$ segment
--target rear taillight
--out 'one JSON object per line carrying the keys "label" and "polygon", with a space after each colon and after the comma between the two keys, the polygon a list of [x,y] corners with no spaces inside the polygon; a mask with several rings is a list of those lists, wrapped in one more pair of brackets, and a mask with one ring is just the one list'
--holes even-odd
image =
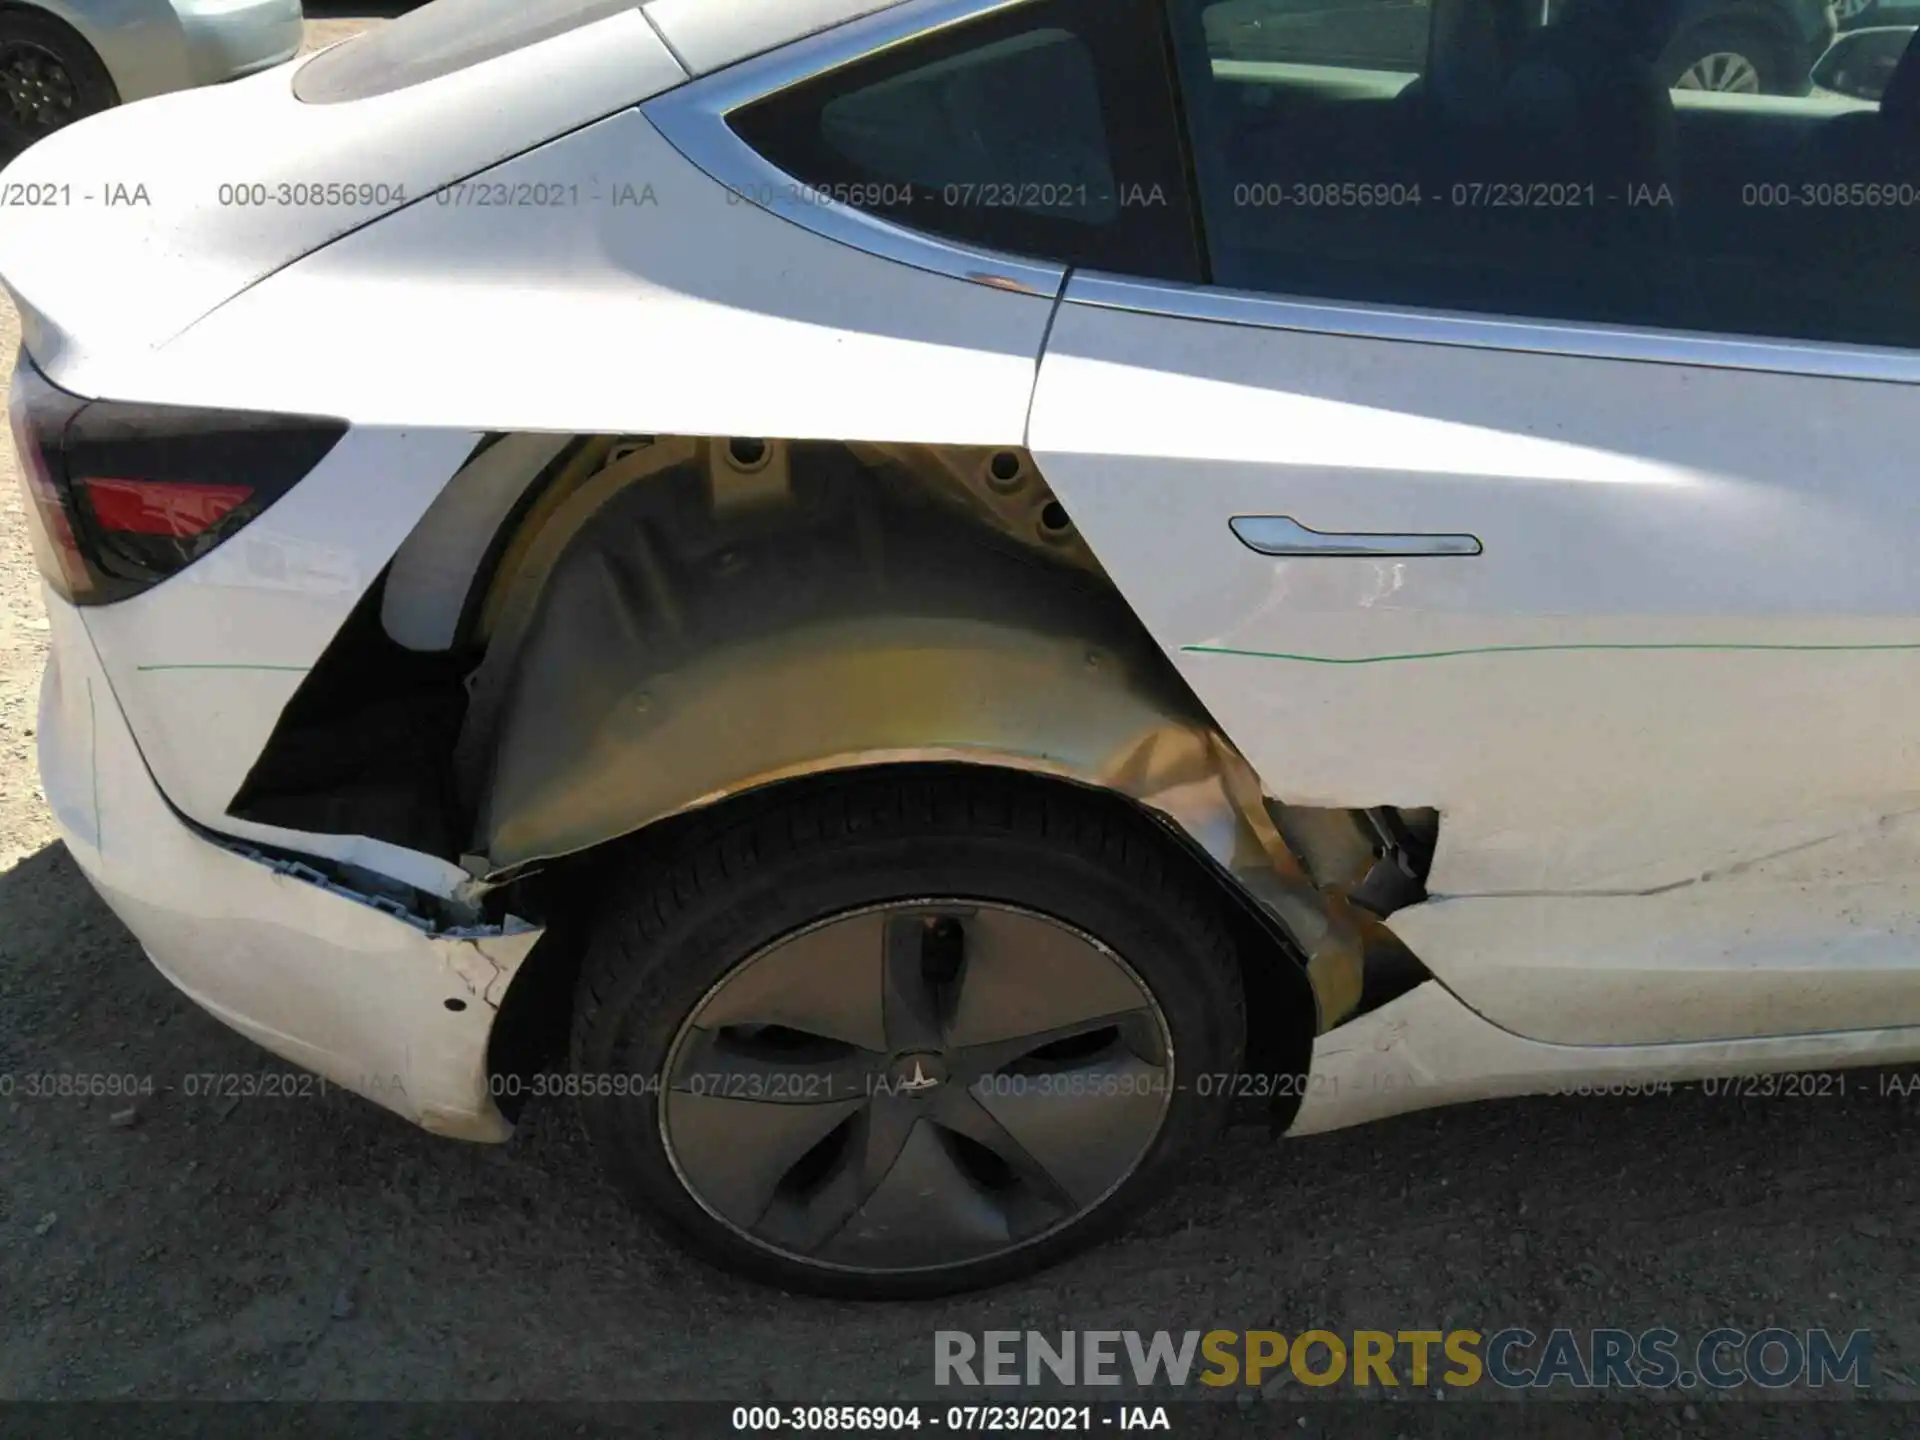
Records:
{"label": "rear taillight", "polygon": [[62,596],[83,604],[93,599],[93,578],[74,534],[58,475],[58,447],[68,422],[86,404],[47,383],[21,352],[11,384],[9,415],[22,483],[28,503],[28,527],[37,562],[48,583]]}
{"label": "rear taillight", "polygon": [[104,530],[128,536],[142,535],[187,538],[205,534],[250,500],[254,494],[248,486],[180,483],[171,484],[142,480],[88,478],[81,484],[94,519]]}
{"label": "rear taillight", "polygon": [[333,419],[85,400],[66,394],[46,380],[22,352],[14,373],[10,417],[30,507],[34,547],[44,576],[58,593],[79,604],[107,603],[139,593],[194,562],[237,532],[313,470],[345,433],[346,423]]}

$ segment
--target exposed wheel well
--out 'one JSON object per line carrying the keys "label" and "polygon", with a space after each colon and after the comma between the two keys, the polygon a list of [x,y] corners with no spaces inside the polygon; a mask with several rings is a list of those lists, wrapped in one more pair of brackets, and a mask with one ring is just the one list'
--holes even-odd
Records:
{"label": "exposed wheel well", "polygon": [[573,923],[608,857],[659,852],[690,826],[718,822],[774,785],[817,783],[888,765],[995,767],[1101,791],[1197,864],[1231,901],[1256,1013],[1282,1018],[1256,1028],[1254,1064],[1266,1073],[1295,1073],[1312,1035],[1427,978],[1377,918],[1420,899],[1439,820],[1433,812],[1289,807],[1270,798],[1100,565],[1023,450],[654,437],[504,437],[482,446],[431,509],[302,685],[228,812],[289,831],[365,835],[458,862],[476,881],[456,898],[458,924],[510,913],[554,926],[500,1016],[497,1047],[508,1069],[542,1053],[549,1011],[569,994]]}
{"label": "exposed wheel well", "polygon": [[[1217,895],[1224,920],[1234,939],[1248,1008],[1247,1074],[1302,1076],[1309,1065],[1316,1024],[1315,998],[1294,944],[1247,899],[1247,895],[1170,825],[1125,797],[1049,777],[991,767],[922,765],[866,768],[784,782],[730,798],[704,811],[672,818],[552,864],[515,882],[506,902],[517,912],[543,915],[548,932],[520,970],[501,1007],[490,1047],[489,1068],[495,1076],[525,1078],[563,1065],[583,943],[596,915],[596,897],[608,891],[623,870],[659,863],[714,831],[732,828],[751,809],[803,792],[869,782],[876,777],[991,774],[997,783],[1018,787],[1069,787],[1111,811],[1117,824],[1129,827]],[[1272,1094],[1275,1105],[1247,1104],[1241,1118],[1271,1119],[1278,1129],[1289,1123],[1303,1086],[1247,1086],[1249,1094]],[[508,1083],[497,1087],[510,1095],[524,1094],[528,1086]]]}

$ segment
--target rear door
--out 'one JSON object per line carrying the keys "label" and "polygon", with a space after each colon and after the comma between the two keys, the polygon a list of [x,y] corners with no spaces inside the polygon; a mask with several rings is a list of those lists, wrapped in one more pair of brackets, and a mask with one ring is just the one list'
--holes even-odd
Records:
{"label": "rear door", "polygon": [[[1214,285],[1172,286],[1083,271],[1072,277],[1040,369],[1029,439],[1044,472],[1125,594],[1278,798],[1303,804],[1438,806],[1443,819],[1429,902],[1391,920],[1445,983],[1502,1026],[1561,1043],[1655,1042],[1920,1023],[1915,864],[1919,860],[1920,496],[1911,458],[1920,414],[1920,297],[1910,273],[1920,228],[1897,125],[1823,102],[1759,97],[1750,114],[1698,111],[1643,82],[1646,43],[1604,25],[1547,39],[1490,6],[1439,4],[1427,71],[1407,87],[1330,86],[1281,64],[1263,72],[1222,52],[1208,0],[1171,0]],[[1881,190],[1839,192],[1829,178],[1845,172]]]}

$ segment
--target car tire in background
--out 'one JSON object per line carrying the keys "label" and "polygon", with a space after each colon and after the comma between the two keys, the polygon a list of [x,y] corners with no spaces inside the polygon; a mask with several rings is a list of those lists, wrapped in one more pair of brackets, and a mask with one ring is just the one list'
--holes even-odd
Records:
{"label": "car tire in background", "polygon": [[1181,1173],[1223,1126],[1229,1101],[1219,1077],[1240,1068],[1247,1026],[1237,955],[1210,884],[1147,817],[1115,798],[988,770],[891,772],[776,789],[724,827],[625,871],[630,885],[607,905],[587,940],[573,1023],[573,1074],[586,1127],[615,1184],[668,1230],[719,1266],[794,1290],[859,1298],[907,1298],[978,1288],[1036,1271],[1112,1232]]}
{"label": "car tire in background", "polygon": [[34,142],[72,122],[116,105],[119,97],[111,77],[95,52],[79,34],[56,18],[38,11],[0,7],[0,163],[5,163]]}
{"label": "car tire in background", "polygon": [[1706,23],[1684,31],[1671,42],[1659,61],[1660,78],[1671,88],[1720,91],[1726,93],[1773,94],[1805,93],[1808,77],[1791,75],[1780,43],[1761,28],[1739,24]]}

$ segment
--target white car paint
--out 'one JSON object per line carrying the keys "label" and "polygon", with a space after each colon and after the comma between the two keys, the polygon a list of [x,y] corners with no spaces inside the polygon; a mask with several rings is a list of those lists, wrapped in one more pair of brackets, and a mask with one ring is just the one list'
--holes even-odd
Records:
{"label": "white car paint", "polygon": [[[457,866],[362,836],[311,835],[225,815],[291,695],[352,608],[486,430],[714,433],[1019,445],[1051,302],[872,260],[731,195],[693,168],[632,108],[483,173],[449,200],[418,201],[233,296],[170,343],[97,349],[50,341],[52,378],[82,393],[159,402],[343,416],[356,427],[317,473],[230,544],[161,586],[88,616],[105,665],[154,774],[184,813],[227,833],[369,868],[446,898],[471,880]],[[630,67],[625,91],[637,99],[669,77],[656,39],[609,20],[416,88],[445,88],[434,113],[462,114],[479,93],[456,82],[494,70],[501,93],[535,96],[548,66],[579,64],[567,43],[583,35]],[[0,274],[45,312],[121,337],[160,329],[143,313],[100,327],[78,269],[50,247],[30,250],[14,270],[0,246]],[[260,257],[317,242],[318,229],[266,238],[240,227],[219,245]],[[480,205],[502,186],[579,195],[567,205]],[[558,267],[544,287],[486,288],[489,276]],[[386,103],[401,93],[342,105],[286,108],[303,116],[367,107],[401,125]],[[196,259],[206,290],[166,323],[240,279]],[[501,336],[537,337],[518,366],[498,363]],[[172,275],[178,237],[164,259],[126,257],[133,273]],[[451,176],[478,150],[455,148],[424,165]],[[200,215],[157,222],[185,237],[220,221]],[[418,549],[406,555],[393,613],[403,612]],[[599,109],[617,91],[571,93],[570,105]],[[353,119],[344,137],[351,148],[376,134]],[[505,129],[476,143],[506,145]]]}
{"label": "white car paint", "polygon": [[702,75],[854,19],[898,4],[900,0],[761,0],[754,4],[717,3],[713,0],[650,0],[640,7],[691,75]]}
{"label": "white car paint", "polygon": [[[1136,313],[1078,302],[1070,286],[1041,369],[1030,434],[1037,461],[1134,608],[1274,793],[1295,803],[1436,806],[1444,819],[1427,902],[1389,922],[1435,972],[1496,1022],[1543,1038],[1613,1043],[1920,1022],[1920,949],[1912,944],[1901,844],[1880,822],[1920,804],[1920,766],[1908,717],[1920,701],[1920,578],[1907,561],[1920,541],[1902,457],[1916,410],[1911,387],[1819,377],[1416,344]],[[1473,534],[1482,556],[1390,559],[1265,558],[1238,543],[1229,519],[1284,514],[1317,531]],[[1789,906],[1768,856],[1821,842],[1844,862],[1808,872]],[[1691,887],[1659,903],[1602,905],[1585,897]],[[1778,933],[1737,938],[1774,920]]]}
{"label": "white car paint", "polygon": [[512,1130],[491,1098],[487,1075],[487,1046],[498,1004],[541,932],[516,924],[468,936],[428,935],[402,919],[209,842],[178,820],[150,776],[75,607],[49,593],[50,657],[39,700],[39,755],[44,789],[70,853],[165,976],[204,1008],[263,1047],[442,1135],[481,1141],[503,1141]]}
{"label": "white car paint", "polygon": [[[137,397],[153,351],[225,301],[289,263],[405,204],[434,206],[428,194],[560,133],[635,104],[685,77],[652,28],[633,10],[409,89],[346,104],[313,106],[293,98],[290,64],[217,89],[186,91],[92,117],[50,136],[5,169],[5,181],[63,193],[61,204],[8,209],[0,235],[0,274],[18,301],[27,345],[48,378],[76,393],[98,398]],[[463,226],[481,225],[486,212],[448,207]],[[373,349],[380,330],[368,326],[355,337],[355,351]],[[268,369],[257,355],[225,362]]]}
{"label": "white car paint", "polygon": [[[52,647],[38,713],[42,782],[71,853],[170,980],[222,1020],[269,1050],[441,1134],[473,1140],[503,1141],[512,1130],[491,1100],[484,1055],[493,1012],[539,934],[531,930],[474,939],[428,937],[398,919],[208,843],[176,820],[144,766],[74,606],[47,595]],[[1920,1028],[1711,1044],[1583,1047],[1541,1044],[1500,1031],[1438,986],[1427,985],[1318,1040],[1292,1135],[1312,1134],[1419,1108],[1471,1099],[1646,1081],[1920,1059]]]}
{"label": "white car paint", "polygon": [[[642,114],[628,110],[484,173],[480,183],[578,195],[563,206],[416,205],[339,241],[236,299],[148,358],[137,374],[138,394],[165,402],[316,411],[364,424],[585,433],[664,433],[993,445],[1021,443],[1051,302],[881,261],[789,223],[717,185],[676,152]],[[522,364],[499,364],[502,337],[520,337]],[[498,275],[537,273],[541,285],[499,286]],[[291,326],[303,337],[297,351],[278,346]],[[277,354],[272,367],[246,361],[265,348]]]}
{"label": "white car paint", "polygon": [[286,704],[356,604],[482,438],[478,431],[403,431],[361,426],[351,430],[308,478],[227,544],[156,587],[116,605],[91,607],[85,618],[109,682],[153,774],[174,805],[197,821],[231,835],[354,863],[445,897],[470,878],[455,865],[365,837],[316,835],[235,819],[225,810],[261,753]]}
{"label": "white car paint", "polygon": [[[442,487],[484,432],[642,433],[1032,446],[1044,473],[1134,608],[1278,797],[1300,804],[1439,806],[1444,821],[1430,900],[1392,923],[1442,979],[1320,1041],[1314,1073],[1339,1080],[1340,1105],[1310,1095],[1300,1130],[1582,1075],[1679,1074],[1916,1054],[1914,984],[1907,857],[1920,774],[1909,718],[1920,690],[1920,590],[1904,479],[1912,387],[1813,375],[1411,343],[1128,312],[1010,292],[879,259],[785,220],[698,171],[635,106],[686,76],[872,7],[855,0],[768,0],[765,23],[661,1],[388,97],[308,108],[290,99],[286,72],[88,122],[33,151],[8,180],[169,174],[147,207],[99,207],[80,246],[70,216],[29,215],[0,235],[0,273],[24,301],[29,349],[57,381],[86,396],[338,415],[355,427],[323,469],[211,557],[134,600],[57,616],[41,743],[49,798],[83,866],[177,984],[266,1045],[391,1105],[371,1076],[405,1074],[403,1112],[453,1133],[499,1138],[482,1068],[489,1009],[530,939],[448,940],[210,843],[184,824],[355,863],[448,897],[466,877],[447,862],[354,836],[301,836],[223,814],[296,685],[384,564],[403,561],[389,625],[415,644],[445,640],[450,608],[418,593],[470,556],[406,545],[428,512],[498,513],[500,489],[445,499]],[[1472,532],[1486,547],[1476,558],[1276,562],[1241,547],[1226,523],[1237,514],[1288,514],[1320,530]],[[222,207],[220,184],[320,179],[408,186],[401,207]],[[567,203],[494,206],[420,195],[467,179],[563,194]],[[234,139],[229,151],[187,143],[215,130]]]}
{"label": "white car paint", "polygon": [[1290,1135],[1301,1136],[1341,1129],[1416,1110],[1472,1100],[1540,1094],[1616,1096],[1649,1093],[1652,1086],[1718,1077],[1741,1077],[1920,1060],[1920,1028],[1880,1028],[1845,1033],[1798,1035],[1703,1043],[1594,1046],[1555,1045],[1517,1036],[1492,1024],[1440,986],[1429,983],[1317,1039]]}

